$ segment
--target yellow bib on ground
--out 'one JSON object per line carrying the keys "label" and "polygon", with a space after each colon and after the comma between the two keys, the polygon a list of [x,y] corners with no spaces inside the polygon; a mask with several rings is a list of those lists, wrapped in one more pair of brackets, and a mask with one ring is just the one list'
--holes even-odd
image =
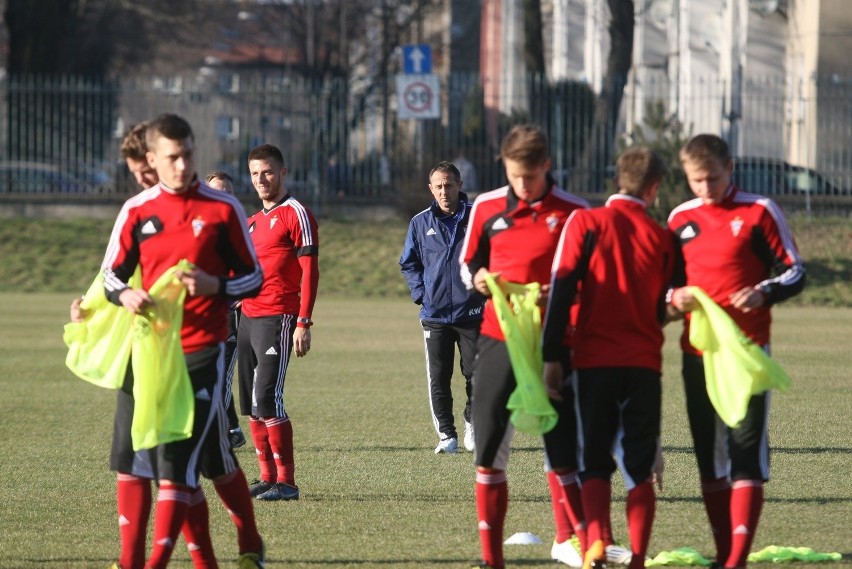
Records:
{"label": "yellow bib on ground", "polygon": [[[66,324],[63,338],[69,349],[65,364],[78,377],[101,387],[117,389],[123,385],[128,363],[133,366],[134,382],[133,392],[135,403],[131,433],[134,450],[149,448],[168,442],[187,439],[191,436],[194,417],[194,396],[181,344],[180,335],[186,289],[173,275],[176,270],[187,270],[193,267],[188,261],[183,260],[161,275],[148,292],[155,302],[143,315],[135,315],[107,300],[103,291],[103,275],[99,274],[88,290],[81,306],[89,315],[84,322]],[[141,286],[138,269],[129,283],[134,289]]]}
{"label": "yellow bib on ground", "polygon": [[758,345],[746,337],[730,316],[701,289],[693,286],[691,292],[700,306],[690,313],[689,342],[703,354],[706,387],[709,398],[720,418],[730,427],[737,427],[745,416],[750,397],[775,387],[785,391],[792,381],[784,370]]}
{"label": "yellow bib on ground", "polygon": [[536,302],[540,291],[539,282],[522,285],[511,283],[498,284],[491,274],[487,274],[485,280],[492,295],[491,299],[505,340],[517,385],[506,406],[511,412],[510,420],[519,431],[540,435],[551,431],[558,421],[558,416],[547,395],[543,381],[543,360],[541,342],[541,312]]}

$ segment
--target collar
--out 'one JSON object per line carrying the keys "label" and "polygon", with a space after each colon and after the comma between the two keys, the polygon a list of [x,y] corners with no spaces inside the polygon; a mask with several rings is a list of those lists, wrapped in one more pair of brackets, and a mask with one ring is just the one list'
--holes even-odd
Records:
{"label": "collar", "polygon": [[532,208],[548,199],[548,198],[552,192],[554,185],[553,183],[549,183],[542,197],[535,201],[530,203],[519,199],[516,195],[511,185],[507,185],[506,211],[509,213]]}
{"label": "collar", "polygon": [[618,193],[610,196],[605,203],[606,207],[617,207],[622,204],[627,205],[637,206],[647,210],[648,204],[644,201],[646,200],[630,195]]}
{"label": "collar", "polygon": [[268,213],[281,205],[289,199],[292,197],[289,193],[286,193],[274,206],[268,209],[264,208],[262,210],[264,214]]}

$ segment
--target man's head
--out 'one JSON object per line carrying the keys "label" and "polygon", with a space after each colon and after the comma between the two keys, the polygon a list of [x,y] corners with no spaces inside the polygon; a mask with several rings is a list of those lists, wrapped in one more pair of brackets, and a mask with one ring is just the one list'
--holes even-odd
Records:
{"label": "man's head", "polygon": [[500,156],[503,161],[507,178],[512,189],[518,198],[527,202],[533,202],[542,198],[548,189],[548,181],[547,174],[551,165],[546,134],[537,125],[516,125],[504,138],[501,145]]}
{"label": "man's head", "polygon": [[274,204],[281,200],[286,194],[284,178],[288,170],[283,164],[283,156],[281,152],[276,146],[269,144],[262,144],[252,149],[248,156],[248,164],[252,183],[260,198],[265,204]]}
{"label": "man's head", "polygon": [[446,214],[453,214],[457,209],[459,201],[459,193],[462,187],[463,181],[461,180],[460,173],[457,167],[448,161],[442,161],[432,168],[429,175],[429,188],[440,210]]}
{"label": "man's head", "polygon": [[727,143],[718,136],[710,134],[702,134],[693,136],[680,151],[680,158],[691,191],[707,205],[721,203],[731,183],[731,177],[733,169],[733,163]]}
{"label": "man's head", "polygon": [[176,193],[182,193],[189,189],[195,175],[194,150],[194,137],[190,125],[182,118],[173,114],[163,114],[150,122],[146,130],[147,158],[149,164],[156,172],[162,185],[169,191]]}
{"label": "man's head", "polygon": [[648,147],[638,146],[625,150],[617,161],[617,167],[616,182],[619,192],[645,200],[649,204],[654,201],[660,184],[666,172],[666,167],[661,157]]}
{"label": "man's head", "polygon": [[206,176],[205,181],[210,188],[224,191],[233,195],[234,194],[233,183],[233,178],[226,172],[220,170],[216,170],[211,172]]}
{"label": "man's head", "polygon": [[123,139],[120,147],[120,151],[126,162],[128,169],[138,184],[143,188],[148,188],[158,183],[159,179],[156,173],[147,162],[146,154],[147,150],[146,137],[146,133],[148,122],[143,121],[133,126],[126,134]]}

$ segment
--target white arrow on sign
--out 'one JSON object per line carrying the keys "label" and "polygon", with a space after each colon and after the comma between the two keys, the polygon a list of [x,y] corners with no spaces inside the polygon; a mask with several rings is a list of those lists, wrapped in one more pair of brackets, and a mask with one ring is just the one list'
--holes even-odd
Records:
{"label": "white arrow on sign", "polygon": [[412,69],[415,74],[422,74],[422,63],[426,56],[421,49],[417,45],[409,52],[409,58],[412,63]]}

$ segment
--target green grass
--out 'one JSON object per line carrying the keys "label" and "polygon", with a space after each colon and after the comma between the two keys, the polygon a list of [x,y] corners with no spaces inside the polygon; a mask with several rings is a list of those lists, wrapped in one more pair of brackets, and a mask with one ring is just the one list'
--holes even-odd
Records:
{"label": "green grass", "polygon": [[[295,428],[297,475],[303,498],[297,503],[257,503],[257,518],[268,547],[269,567],[458,568],[479,556],[473,495],[474,473],[471,453],[436,457],[432,452],[436,439],[429,417],[421,338],[415,307],[404,299],[363,299],[326,295],[319,300],[315,314],[314,347],[309,357],[293,361],[287,380],[287,403]],[[118,545],[114,506],[114,476],[107,467],[115,395],[76,379],[65,368],[61,329],[67,315],[68,294],[0,294],[0,460],[0,569],[77,569],[106,567],[115,559]],[[774,395],[770,430],[774,471],[754,548],[770,545],[803,546],[844,553],[844,563],[794,565],[798,568],[847,567],[852,563],[852,426],[847,418],[852,401],[848,378],[852,357],[848,339],[852,324],[852,308],[777,307],[773,351],[795,381],[787,393]],[[684,412],[674,325],[669,328],[664,375],[664,444],[667,467],[650,549],[653,553],[690,545],[708,557],[713,550],[701,503]],[[540,536],[546,545],[505,547],[509,566],[554,567],[548,556],[553,529],[539,439],[518,434],[509,468],[510,504],[505,535],[526,530]],[[236,533],[208,484],[214,542],[222,567],[233,567]],[[625,539],[623,487],[616,483],[613,522],[617,537]],[[248,446],[236,451],[250,479],[258,474],[253,451]],[[182,541],[171,566],[191,567]]]}
{"label": "green grass", "polygon": [[[79,219],[7,219],[0,226],[0,292],[65,292],[78,294],[86,290],[100,264],[112,225],[111,221]],[[407,221],[338,221],[322,219],[320,223],[320,295],[368,298],[408,298],[408,291],[399,271],[398,261],[407,228]],[[852,306],[852,222],[842,218],[822,218],[809,221],[804,218],[792,218],[791,223],[808,270],[808,283],[804,292],[789,302],[798,305]]]}

